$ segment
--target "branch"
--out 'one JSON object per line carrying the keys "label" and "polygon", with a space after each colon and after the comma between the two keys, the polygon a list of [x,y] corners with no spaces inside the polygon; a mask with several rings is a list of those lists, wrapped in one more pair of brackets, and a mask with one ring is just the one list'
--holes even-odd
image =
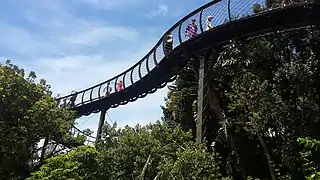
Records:
{"label": "branch", "polygon": [[151,156],[151,153],[148,157],[148,158],[145,164],[141,174],[138,176],[138,180],[139,179],[143,180],[145,178],[143,178],[148,164],[150,160]]}
{"label": "branch", "polygon": [[187,149],[184,148],[175,141],[173,140],[174,143],[178,146],[185,151]]}

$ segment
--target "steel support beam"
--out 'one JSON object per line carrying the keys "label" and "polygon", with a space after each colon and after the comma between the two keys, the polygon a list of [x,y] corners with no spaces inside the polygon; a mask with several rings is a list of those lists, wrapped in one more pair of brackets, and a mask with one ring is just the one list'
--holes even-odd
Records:
{"label": "steel support beam", "polygon": [[207,118],[205,113],[208,107],[207,95],[208,89],[207,84],[208,86],[208,60],[211,54],[211,50],[207,51],[204,56],[200,58],[199,63],[200,61],[199,70],[199,76],[198,89],[197,108],[196,130],[196,137],[197,141],[202,141],[203,137],[205,133],[205,124],[206,118]]}
{"label": "steel support beam", "polygon": [[104,110],[101,110],[99,123],[97,133],[96,140],[100,140],[101,138],[102,130],[105,120],[105,118],[107,110],[106,109],[102,109]]}

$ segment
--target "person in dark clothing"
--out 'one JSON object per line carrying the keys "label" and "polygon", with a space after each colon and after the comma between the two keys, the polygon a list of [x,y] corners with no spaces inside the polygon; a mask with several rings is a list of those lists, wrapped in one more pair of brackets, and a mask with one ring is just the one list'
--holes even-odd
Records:
{"label": "person in dark clothing", "polygon": [[164,41],[164,54],[166,55],[170,52],[172,51],[173,47],[173,38],[172,33],[168,33],[170,34],[166,35],[166,37]]}
{"label": "person in dark clothing", "polygon": [[105,97],[109,96],[112,90],[112,89],[108,84],[103,90],[105,93]]}
{"label": "person in dark clothing", "polygon": [[74,107],[75,106],[75,102],[78,94],[77,93],[76,91],[72,91],[71,93],[72,95],[67,105],[67,108],[70,109]]}

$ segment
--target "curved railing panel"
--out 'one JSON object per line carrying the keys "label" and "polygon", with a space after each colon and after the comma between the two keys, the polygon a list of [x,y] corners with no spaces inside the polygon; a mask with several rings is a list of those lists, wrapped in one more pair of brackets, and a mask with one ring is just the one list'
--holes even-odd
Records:
{"label": "curved railing panel", "polygon": [[90,101],[95,99],[96,98],[100,99],[99,98],[99,90],[100,86],[93,88],[90,92],[89,97]]}
{"label": "curved railing panel", "polygon": [[153,62],[154,64],[157,63],[161,62],[162,60],[165,56],[164,50],[163,48],[165,47],[165,43],[163,42],[161,42],[161,43],[156,49],[154,56],[154,62]]}
{"label": "curved railing panel", "polygon": [[82,131],[76,127],[74,126],[72,126],[69,132],[70,132],[70,134],[74,137],[82,136],[86,137],[85,142],[84,141],[85,145],[87,145],[91,144],[95,142],[96,138],[90,135],[88,135],[88,133]]}
{"label": "curved railing panel", "polygon": [[234,20],[246,17],[254,14],[253,9],[254,5],[255,5],[259,4],[261,8],[265,8],[266,6],[265,0],[249,0],[244,2],[235,0],[230,0],[230,11],[231,21]]}
{"label": "curved railing panel", "polygon": [[203,31],[207,30],[206,29],[206,25],[207,17],[212,16],[213,18],[212,23],[213,27],[216,27],[226,23],[227,22],[229,22],[228,15],[228,10],[227,12],[228,6],[228,0],[222,0],[214,5],[207,8],[203,9],[202,13],[201,22],[204,22],[202,23]]}
{"label": "curved railing panel", "polygon": [[140,70],[141,72],[142,77],[145,77],[148,73],[147,68],[147,64],[149,66],[148,60],[149,60],[148,56],[144,61],[142,61]]}
{"label": "curved railing panel", "polygon": [[[213,28],[217,28],[238,19],[246,17],[254,14],[253,9],[253,5],[258,5],[262,8],[266,9],[266,0],[215,0],[199,8],[186,16],[179,21],[166,32],[147,55],[130,68],[118,75],[102,83],[76,93],[60,98],[59,99],[63,106],[69,105],[72,107],[79,107],[114,95],[120,91],[133,86],[148,76],[150,72],[157,68],[159,63],[165,59],[171,52],[177,48],[183,43],[194,37],[186,36],[185,30],[194,19],[197,27],[197,36],[207,30],[207,20],[209,16],[212,16],[212,24]],[[140,92],[139,98],[144,97],[147,92],[150,93],[154,92],[156,88],[164,86],[158,84],[150,90],[146,90],[146,92]],[[129,101],[133,101],[137,98],[131,98],[129,99],[110,106],[112,107],[116,107],[120,104],[125,104]],[[173,41],[169,41],[170,38]]]}
{"label": "curved railing panel", "polygon": [[172,47],[174,49],[181,44],[179,40],[179,28],[174,28],[176,29],[172,30],[171,35],[172,33],[172,38],[173,42]]}
{"label": "curved railing panel", "polygon": [[130,84],[133,84],[140,80],[139,75],[138,68],[134,68],[131,72],[130,75],[132,72],[132,78],[133,76],[132,81],[130,79],[130,82],[133,82]]}

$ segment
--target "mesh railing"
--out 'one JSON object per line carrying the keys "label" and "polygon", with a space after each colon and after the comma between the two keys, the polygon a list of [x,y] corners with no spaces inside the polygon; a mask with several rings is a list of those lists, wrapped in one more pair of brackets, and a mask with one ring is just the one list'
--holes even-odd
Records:
{"label": "mesh railing", "polygon": [[[63,107],[69,107],[69,108],[81,106],[85,104],[105,98],[115,93],[117,93],[133,85],[146,76],[151,71],[172,51],[186,41],[188,41],[194,37],[208,30],[208,28],[211,24],[212,29],[241,18],[247,17],[259,12],[265,11],[269,9],[274,8],[274,4],[278,3],[278,7],[287,6],[291,3],[295,4],[298,3],[305,3],[305,0],[301,1],[293,0],[284,1],[280,0],[215,0],[199,8],[183,18],[166,32],[150,52],[133,66],[120,74],[104,82],[79,92],[74,92],[66,97],[57,98],[58,104]],[[194,25],[189,25],[193,22],[194,20]],[[281,3],[285,1],[285,5]]]}
{"label": "mesh railing", "polygon": [[84,145],[89,145],[94,143],[96,139],[96,138],[89,134],[92,134],[89,132],[82,131],[76,127],[74,126],[72,126],[72,128],[70,130],[71,135],[75,137],[82,136],[84,136],[86,138],[84,143],[86,144]]}

